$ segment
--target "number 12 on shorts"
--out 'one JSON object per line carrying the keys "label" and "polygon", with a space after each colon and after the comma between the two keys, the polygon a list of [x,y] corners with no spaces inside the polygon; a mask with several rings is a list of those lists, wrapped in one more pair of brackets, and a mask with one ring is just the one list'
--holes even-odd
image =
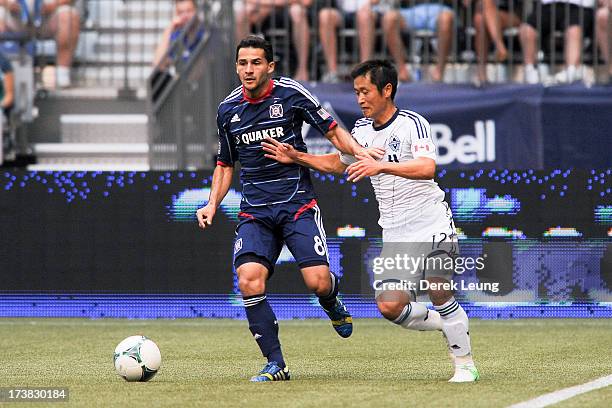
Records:
{"label": "number 12 on shorts", "polygon": [[451,255],[458,253],[458,248],[456,238],[456,234],[438,233],[440,234],[432,234],[432,250],[439,249],[443,249]]}

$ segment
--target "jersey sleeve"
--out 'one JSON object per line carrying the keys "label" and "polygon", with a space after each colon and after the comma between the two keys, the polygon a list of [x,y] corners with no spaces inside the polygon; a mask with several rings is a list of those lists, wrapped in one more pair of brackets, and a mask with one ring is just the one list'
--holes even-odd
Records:
{"label": "jersey sleeve", "polygon": [[302,87],[297,91],[292,104],[294,108],[298,109],[303,120],[312,126],[324,135],[337,126],[337,123],[330,113],[325,110],[309,91]]}
{"label": "jersey sleeve", "polygon": [[223,120],[223,116],[221,112],[218,112],[217,118],[217,122],[219,142],[217,156],[217,166],[233,166],[237,158],[237,152],[234,145],[230,135],[226,128],[225,121]]}
{"label": "jersey sleeve", "polygon": [[421,116],[413,113],[407,118],[411,124],[411,151],[414,158],[425,157],[437,160],[436,147],[431,137],[431,130],[429,122]]}

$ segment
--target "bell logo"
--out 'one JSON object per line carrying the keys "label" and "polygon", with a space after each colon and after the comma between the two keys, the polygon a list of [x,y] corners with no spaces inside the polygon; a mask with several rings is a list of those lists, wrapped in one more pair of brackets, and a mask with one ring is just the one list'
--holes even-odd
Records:
{"label": "bell logo", "polygon": [[441,124],[431,124],[431,130],[433,139],[438,149],[437,164],[442,165],[449,164],[456,160],[458,163],[467,164],[489,162],[494,162],[496,158],[495,143],[495,122],[492,120],[476,121],[474,126],[475,128],[475,135],[463,135],[452,141],[452,131],[447,125]]}

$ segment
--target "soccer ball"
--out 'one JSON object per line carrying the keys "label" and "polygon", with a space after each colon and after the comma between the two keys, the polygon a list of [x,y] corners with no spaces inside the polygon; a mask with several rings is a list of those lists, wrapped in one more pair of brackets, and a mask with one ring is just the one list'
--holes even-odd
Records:
{"label": "soccer ball", "polygon": [[157,372],[161,364],[161,354],[157,345],[151,340],[144,336],[130,336],[119,343],[115,349],[114,356],[114,363],[117,373],[128,382],[138,381],[143,382],[150,380]]}

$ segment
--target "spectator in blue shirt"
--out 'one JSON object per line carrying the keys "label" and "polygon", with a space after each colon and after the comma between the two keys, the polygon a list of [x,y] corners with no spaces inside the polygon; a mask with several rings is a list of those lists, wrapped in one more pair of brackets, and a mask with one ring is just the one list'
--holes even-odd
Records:
{"label": "spectator in blue shirt", "polygon": [[[167,55],[172,46],[182,35],[184,30],[197,15],[197,5],[195,0],[175,0],[175,15],[170,24],[163,33],[162,38],[156,49],[153,62],[153,66],[158,66],[162,70],[167,67],[158,65],[168,64],[170,60],[164,61],[164,58],[176,59],[176,55]],[[191,26],[190,30],[184,38],[182,57],[186,61],[199,43],[202,39],[204,34],[204,28],[201,22],[195,20]]]}

